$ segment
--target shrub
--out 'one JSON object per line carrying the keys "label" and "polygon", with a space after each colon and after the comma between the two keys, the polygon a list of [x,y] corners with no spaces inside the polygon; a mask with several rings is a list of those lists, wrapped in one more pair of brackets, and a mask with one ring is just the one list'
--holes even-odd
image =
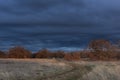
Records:
{"label": "shrub", "polygon": [[46,49],[43,49],[41,50],[36,53],[35,54],[35,58],[51,58],[52,55],[51,52]]}
{"label": "shrub", "polygon": [[89,56],[89,51],[81,51],[80,54],[81,58],[88,58]]}
{"label": "shrub", "polygon": [[71,61],[75,61],[80,60],[81,56],[80,58],[80,53],[75,52],[73,53],[66,53],[64,57],[65,60]]}
{"label": "shrub", "polygon": [[65,60],[71,61],[72,59],[72,55],[70,53],[66,53],[64,57]]}
{"label": "shrub", "polygon": [[109,41],[102,39],[98,40],[94,40],[89,43],[88,47],[91,52],[95,52],[104,51],[108,51],[111,47],[111,43]]}
{"label": "shrub", "polygon": [[94,60],[112,60],[114,58],[115,54],[114,52],[115,52],[113,47],[109,41],[101,39],[102,40],[95,40],[91,41],[89,45],[88,46],[90,51],[89,55],[89,59],[90,58]]}
{"label": "shrub", "polygon": [[9,49],[8,56],[10,58],[31,58],[31,52],[27,50],[22,47],[16,46],[18,47],[16,47]]}
{"label": "shrub", "polygon": [[52,58],[64,58],[65,52],[63,51],[57,51],[52,53]]}
{"label": "shrub", "polygon": [[6,54],[2,51],[0,51],[0,58],[5,58],[6,56]]}

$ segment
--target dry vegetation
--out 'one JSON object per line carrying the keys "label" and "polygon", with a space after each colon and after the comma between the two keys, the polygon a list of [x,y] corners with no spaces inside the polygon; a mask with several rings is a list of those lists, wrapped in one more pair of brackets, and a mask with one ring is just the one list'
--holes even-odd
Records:
{"label": "dry vegetation", "polygon": [[85,50],[81,51],[68,52],[60,51],[53,51],[53,52],[46,49],[43,49],[35,53],[33,53],[30,51],[22,47],[17,46],[17,47],[10,48],[7,52],[0,51],[0,80],[120,80],[120,76],[119,78],[120,72],[120,64],[119,59],[120,61],[120,46],[119,44],[115,45],[116,44],[111,44],[109,41],[101,39],[102,40],[94,40],[89,43],[87,48]]}
{"label": "dry vegetation", "polygon": [[0,51],[0,58],[20,58],[18,59],[23,58],[45,58],[50,59],[55,58],[64,59],[70,61],[85,60],[91,60],[93,61],[98,60],[96,61],[100,60],[107,61],[120,60],[120,45],[118,44],[111,44],[109,41],[102,39],[98,40],[94,40],[89,43],[87,48],[82,51],[67,52],[61,51],[50,51],[46,49],[42,49],[35,53],[33,53],[30,51],[22,47],[17,46],[17,47],[10,48],[7,52]]}
{"label": "dry vegetation", "polygon": [[0,80],[120,80],[120,76],[119,78],[120,72],[120,62],[104,62],[96,61],[92,62],[82,61],[70,61],[72,62],[62,60],[50,59],[0,59]]}

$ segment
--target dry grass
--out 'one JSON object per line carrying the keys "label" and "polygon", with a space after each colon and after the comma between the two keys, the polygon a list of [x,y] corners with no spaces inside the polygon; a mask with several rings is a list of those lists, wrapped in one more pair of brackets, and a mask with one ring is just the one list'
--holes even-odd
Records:
{"label": "dry grass", "polygon": [[97,63],[95,66],[97,67],[93,68],[93,70],[87,74],[83,76],[83,80],[120,80],[120,62],[102,62],[104,63],[100,62],[102,64]]}
{"label": "dry grass", "polygon": [[57,63],[57,61],[53,59],[54,60],[41,59],[43,60],[33,59],[34,60],[28,59],[24,59],[26,60],[20,59],[5,59],[7,60],[1,59],[0,62],[0,80],[29,80],[27,79],[32,80],[37,80],[38,78],[41,79],[49,76],[53,76],[57,74],[55,73],[59,74],[65,72],[63,71],[67,71],[71,70],[72,67],[70,67],[64,63],[61,62]]}
{"label": "dry grass", "polygon": [[63,60],[49,59],[0,59],[0,80],[120,80],[120,76],[119,78],[120,72],[120,62],[102,62],[98,61],[94,62],[84,62],[86,61],[68,62]]}

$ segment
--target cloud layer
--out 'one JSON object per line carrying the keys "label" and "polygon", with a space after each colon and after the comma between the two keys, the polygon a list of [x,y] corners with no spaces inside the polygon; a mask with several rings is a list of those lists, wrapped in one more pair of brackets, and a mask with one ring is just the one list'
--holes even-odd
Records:
{"label": "cloud layer", "polygon": [[[35,41],[40,40],[44,38],[44,40],[51,39],[50,37],[55,41],[58,37],[56,36],[50,36],[49,38],[47,35],[52,34],[56,35],[59,34],[59,39],[60,40],[63,38],[67,39],[66,37],[70,36],[69,39],[72,37],[73,39],[77,34],[77,38],[78,37],[84,41],[84,39],[88,39],[100,38],[115,39],[119,39],[120,37],[120,1],[118,0],[0,0],[0,38],[6,38],[13,37],[12,41],[13,40],[17,40],[15,41],[21,42],[21,37],[23,37],[25,42],[29,39],[34,39]],[[41,38],[42,35],[46,35],[46,36]],[[79,44],[83,44],[82,40]],[[64,36],[62,38],[60,36]],[[70,41],[65,41],[68,42]]]}
{"label": "cloud layer", "polygon": [[[117,33],[120,31],[120,27],[119,29],[120,23],[119,24],[120,18],[120,4],[119,6],[120,1],[118,0],[99,0],[101,1],[95,0],[56,0],[49,0],[51,1],[45,0],[6,0],[0,0],[0,23],[3,24],[8,24],[25,25],[23,24],[32,25],[42,25],[61,26],[71,26],[78,27],[83,30],[83,28],[86,30],[90,29],[90,31],[91,32],[93,32],[95,28],[96,29],[102,30],[103,32],[110,33],[110,32]],[[91,29],[89,28],[93,28]],[[103,31],[104,30],[106,31]],[[115,31],[112,31],[113,30]]]}

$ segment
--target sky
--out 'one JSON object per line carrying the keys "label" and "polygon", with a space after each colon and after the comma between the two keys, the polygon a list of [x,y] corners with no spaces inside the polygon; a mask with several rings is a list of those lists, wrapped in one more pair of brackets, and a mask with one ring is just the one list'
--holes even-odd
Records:
{"label": "sky", "polygon": [[31,49],[30,45],[36,49],[33,50],[37,50],[37,48],[42,48],[42,47],[54,49],[57,48],[62,49],[66,49],[70,50],[79,48],[84,45],[90,40],[98,38],[103,38],[111,40],[116,40],[120,39],[120,1],[118,0],[0,0],[0,42],[1,46],[0,49],[4,49],[8,47],[19,45],[27,46],[30,50]]}

